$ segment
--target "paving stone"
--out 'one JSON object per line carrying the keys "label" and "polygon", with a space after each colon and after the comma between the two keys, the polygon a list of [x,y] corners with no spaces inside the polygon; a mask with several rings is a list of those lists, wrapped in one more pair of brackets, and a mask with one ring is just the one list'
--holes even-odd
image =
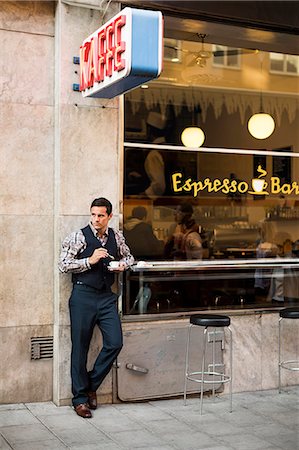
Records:
{"label": "paving stone", "polygon": [[186,433],[186,434],[194,432],[194,429],[186,424],[179,421],[175,419],[167,419],[169,420],[150,421],[145,425],[147,429],[154,433],[155,434],[164,436],[168,434],[177,433]]}
{"label": "paving stone", "polygon": [[72,414],[68,414],[46,415],[47,416],[40,415],[39,420],[48,428],[53,431],[72,429],[77,427],[85,426],[90,427],[90,424],[88,423],[89,419],[85,419],[80,417],[72,411]]}
{"label": "paving stone", "polygon": [[93,425],[104,432],[109,433],[125,431],[132,430],[132,431],[137,430],[141,428],[140,422],[135,421],[125,415],[122,415],[116,418],[110,415],[104,416],[98,416],[95,412],[92,421]]}
{"label": "paving stone", "polygon": [[162,443],[160,438],[156,436],[148,431],[143,429],[133,431],[128,431],[116,433],[113,433],[113,439],[121,445],[126,448],[130,449],[141,447],[146,447],[144,448],[155,446],[161,446]]}
{"label": "paving stone", "polygon": [[140,421],[155,420],[160,420],[167,419],[169,418],[168,414],[160,409],[153,406],[149,404],[142,404],[144,405],[136,404],[138,405],[134,405],[134,408],[125,406],[127,407],[124,408],[118,405],[117,404],[117,408],[125,414],[126,414],[133,419],[142,420]]}
{"label": "paving stone", "polygon": [[221,437],[221,441],[223,441],[226,445],[230,445],[232,449],[241,450],[265,450],[269,448],[271,444],[266,440],[251,434],[242,433],[244,434],[224,436]]}
{"label": "paving stone", "polygon": [[225,416],[223,416],[222,420],[215,420],[214,422],[206,423],[205,424],[203,429],[205,433],[206,433],[212,437],[215,436],[221,436],[226,435],[237,434],[239,431],[239,426],[237,425],[232,424],[226,421],[225,420]]}
{"label": "paving stone", "polygon": [[59,407],[57,406],[52,402],[42,402],[40,403],[26,403],[26,408],[28,408],[33,414],[38,416],[40,415],[44,416],[47,415],[51,415],[56,414],[54,415],[63,414],[74,414],[74,411],[72,407],[68,406],[63,406]]}
{"label": "paving stone", "polygon": [[187,450],[195,449],[197,450],[201,449],[205,449],[209,447],[214,445],[219,444],[219,441],[213,437],[209,436],[205,433],[196,431],[189,433],[173,433],[168,435],[164,435],[164,440],[174,446],[175,448]]}
{"label": "paving stone", "polygon": [[285,450],[297,450],[299,447],[299,435],[298,430],[292,431],[279,428],[275,423],[276,428],[276,432],[273,432],[271,435],[267,434],[263,436],[265,440],[269,442],[269,443]]}
{"label": "paving stone", "polygon": [[0,432],[9,443],[11,445],[22,443],[38,441],[50,440],[52,439],[56,440],[56,437],[41,424],[37,423],[38,424],[33,424],[10,426],[0,428]]}
{"label": "paving stone", "polygon": [[100,444],[98,443],[96,444],[76,445],[68,447],[71,450],[120,450],[124,448],[115,443],[109,443],[105,444],[101,442]]}
{"label": "paving stone", "polygon": [[17,404],[4,404],[0,405],[0,411],[5,410],[13,410],[26,409],[26,407],[23,403],[19,403]]}
{"label": "paving stone", "polygon": [[3,427],[8,426],[21,425],[39,423],[36,417],[29,412],[29,411],[25,409],[26,410],[20,409],[22,410],[14,410],[0,411],[0,428]]}
{"label": "paving stone", "polygon": [[146,447],[146,450],[174,450],[174,447],[170,446],[157,446],[151,447],[153,446],[149,446],[145,447],[138,447],[134,450],[145,450]]}
{"label": "paving stone", "polygon": [[24,442],[18,444],[14,444],[13,447],[14,450],[64,450],[68,448],[67,446],[62,443],[58,440],[56,440],[50,439],[52,440],[47,440],[35,442],[28,442],[24,443]]}
{"label": "paving stone", "polygon": [[86,421],[80,425],[75,428],[63,428],[63,427],[55,429],[55,435],[65,444],[70,447],[75,445],[80,446],[83,444],[96,444],[100,445],[107,444],[113,442],[113,440],[96,428],[88,423],[93,419],[83,419],[82,417],[82,421]]}
{"label": "paving stone", "polygon": [[8,444],[1,434],[0,435],[0,449],[3,450],[11,450],[12,447]]}

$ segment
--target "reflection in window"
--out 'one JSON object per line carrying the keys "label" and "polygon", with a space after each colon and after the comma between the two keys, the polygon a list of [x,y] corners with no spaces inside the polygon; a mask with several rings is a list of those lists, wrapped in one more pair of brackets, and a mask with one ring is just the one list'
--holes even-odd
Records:
{"label": "reflection in window", "polygon": [[299,60],[298,56],[294,55],[289,55],[277,53],[270,53],[270,71],[273,72],[289,74],[298,74],[299,72]]}
{"label": "reflection in window", "polygon": [[213,45],[213,65],[216,66],[221,66],[231,68],[239,68],[240,66],[240,50],[232,47],[228,47],[220,45]]}
{"label": "reflection in window", "polygon": [[174,39],[168,38],[164,38],[164,60],[172,62],[177,63],[181,61],[181,41]]}

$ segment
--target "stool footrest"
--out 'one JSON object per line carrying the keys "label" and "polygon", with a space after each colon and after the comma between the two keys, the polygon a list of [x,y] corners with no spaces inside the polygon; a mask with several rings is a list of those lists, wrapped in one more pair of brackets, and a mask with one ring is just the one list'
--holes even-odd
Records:
{"label": "stool footrest", "polygon": [[[285,361],[281,361],[279,364],[280,367],[286,369],[286,370],[295,371],[299,371],[299,360],[287,360]],[[295,364],[298,366],[294,367],[290,367],[291,364]]]}
{"label": "stool footrest", "polygon": [[[186,378],[191,381],[198,382],[196,383],[212,384],[216,384],[229,382],[231,381],[231,377],[225,374],[217,372],[204,372],[198,371],[200,372],[193,372],[186,374]],[[194,377],[199,375],[202,376],[212,376],[219,377],[222,379],[213,380],[209,380],[200,378],[200,379]]]}

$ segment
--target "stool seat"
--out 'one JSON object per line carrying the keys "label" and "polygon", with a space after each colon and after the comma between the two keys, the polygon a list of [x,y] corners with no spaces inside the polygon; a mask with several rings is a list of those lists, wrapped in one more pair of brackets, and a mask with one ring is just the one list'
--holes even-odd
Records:
{"label": "stool seat", "polygon": [[279,313],[281,318],[295,319],[299,319],[299,307],[291,307],[289,308],[285,308],[279,311],[281,312]]}
{"label": "stool seat", "polygon": [[[230,319],[228,316],[211,314],[195,314],[197,315],[192,315],[190,318],[190,324],[195,325],[207,327],[226,327],[230,325]],[[299,311],[298,309],[298,313],[299,315]]]}

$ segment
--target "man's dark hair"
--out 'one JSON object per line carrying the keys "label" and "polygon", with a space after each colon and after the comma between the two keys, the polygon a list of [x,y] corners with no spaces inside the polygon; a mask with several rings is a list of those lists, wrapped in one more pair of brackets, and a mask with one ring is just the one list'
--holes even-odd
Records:
{"label": "man's dark hair", "polygon": [[187,214],[192,215],[193,213],[193,208],[191,204],[189,203],[185,202],[179,205],[179,207],[181,212]]}
{"label": "man's dark hair", "polygon": [[146,208],[141,206],[136,206],[138,207],[133,208],[132,213],[132,217],[140,220],[144,219],[147,215],[147,213]]}
{"label": "man's dark hair", "polygon": [[106,207],[107,214],[110,215],[112,212],[112,206],[111,202],[108,199],[101,197],[99,198],[94,199],[92,203],[91,204],[90,208],[95,207]]}

